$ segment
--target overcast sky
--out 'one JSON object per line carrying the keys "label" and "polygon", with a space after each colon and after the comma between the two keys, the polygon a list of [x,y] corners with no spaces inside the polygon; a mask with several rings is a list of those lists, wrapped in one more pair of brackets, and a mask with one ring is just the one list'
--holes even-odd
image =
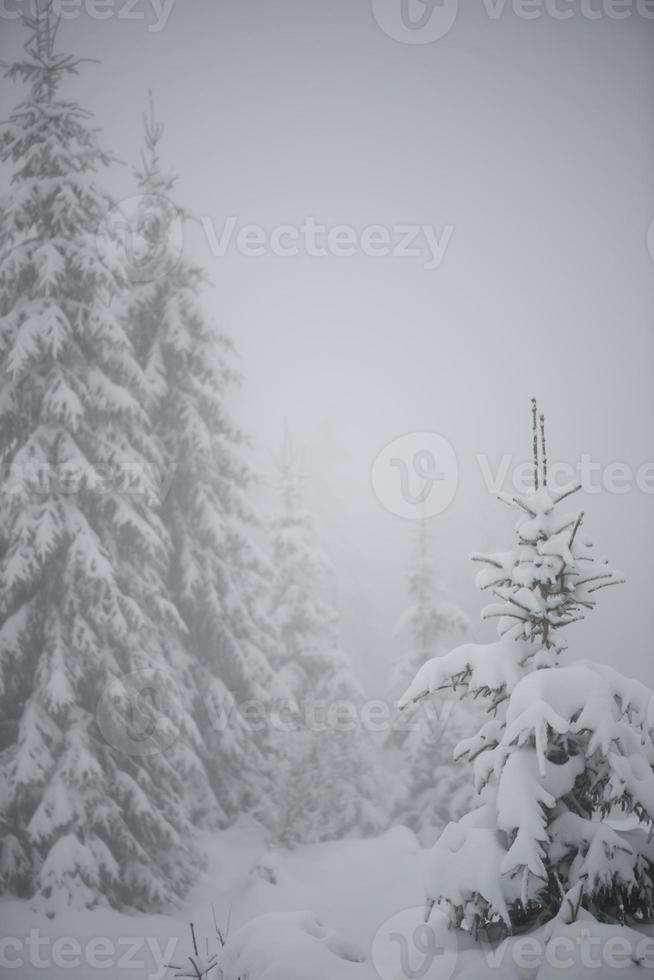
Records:
{"label": "overcast sky", "polygon": [[[177,199],[205,221],[187,232],[183,246],[205,266],[215,285],[209,305],[239,349],[245,384],[231,405],[253,437],[256,465],[269,476],[285,418],[307,451],[310,500],[318,516],[322,542],[336,564],[334,589],[344,616],[344,635],[372,689],[383,689],[393,626],[404,605],[404,574],[413,523],[384,509],[371,487],[371,464],[383,447],[407,432],[439,432],[455,448],[459,480],[454,500],[430,522],[442,582],[476,618],[484,600],[474,590],[469,550],[510,547],[513,516],[486,487],[477,455],[486,454],[493,470],[504,453],[521,462],[529,453],[529,398],[534,392],[547,413],[550,457],[574,462],[586,453],[595,464],[628,463],[635,476],[626,493],[585,494],[586,528],[628,577],[629,585],[599,593],[600,609],[568,638],[576,653],[615,663],[653,685],[654,495],[636,487],[637,468],[653,459],[654,265],[646,241],[654,212],[654,25],[634,9],[621,21],[608,15],[608,0],[587,0],[585,10],[605,11],[593,20],[563,0],[556,9],[575,11],[570,19],[523,19],[509,4],[465,3],[449,31],[429,44],[398,41],[398,1],[370,0],[176,0],[167,18],[146,0],[138,0],[128,20],[124,0],[116,0],[106,21],[81,13],[61,28],[61,47],[94,60],[66,90],[94,112],[106,146],[125,162],[137,162],[141,114],[150,87],[167,128],[164,156],[180,176]],[[296,229],[300,254],[252,256],[240,253],[233,240],[244,225]],[[353,255],[306,255],[301,229],[308,219],[357,237]],[[393,247],[404,225],[429,227],[414,238],[418,256],[365,255],[360,240],[371,226],[383,226]],[[17,23],[0,17],[0,58],[12,60],[25,39]],[[135,192],[129,168],[116,168],[106,182],[119,200]],[[223,257],[212,253],[208,225],[219,239],[230,215],[236,231]],[[19,93],[5,81],[0,96],[3,119]],[[454,13],[449,0],[434,16]]]}

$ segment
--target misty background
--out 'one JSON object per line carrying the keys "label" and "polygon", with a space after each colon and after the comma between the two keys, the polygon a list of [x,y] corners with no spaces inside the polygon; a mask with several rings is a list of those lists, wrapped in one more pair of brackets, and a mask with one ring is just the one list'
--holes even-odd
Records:
{"label": "misty background", "polygon": [[[521,20],[509,7],[494,21],[480,4],[462,6],[451,32],[433,44],[404,45],[384,34],[366,0],[320,2],[177,0],[163,29],[151,31],[155,17],[146,2],[134,8],[144,19],[77,17],[61,25],[59,49],[97,60],[65,93],[93,109],[107,145],[126,163],[102,180],[118,199],[132,196],[148,88],[166,128],[163,164],[180,173],[176,199],[220,234],[228,216],[271,230],[280,224],[301,225],[309,215],[327,226],[426,224],[454,229],[442,264],[428,271],[422,258],[244,256],[232,244],[223,257],[214,256],[200,223],[187,225],[183,248],[205,268],[215,285],[206,302],[239,351],[244,384],[231,401],[233,413],[252,437],[252,461],[265,480],[256,495],[263,519],[270,508],[275,459],[286,421],[306,452],[307,496],[323,545],[334,561],[333,593],[342,616],[343,639],[371,693],[385,693],[388,662],[401,642],[391,634],[406,601],[404,577],[415,525],[386,511],[370,486],[371,463],[383,447],[404,433],[428,430],[443,434],[455,448],[459,466],[459,490],[449,508],[429,522],[442,585],[462,602],[476,624],[485,598],[475,590],[469,551],[508,547],[514,516],[485,486],[476,456],[484,453],[493,470],[506,452],[519,464],[530,456],[529,397],[535,393],[547,415],[550,459],[574,462],[584,453],[603,466],[620,461],[636,469],[654,457],[653,260],[647,248],[648,227],[654,215],[654,61],[652,57],[653,23],[640,17]],[[654,573],[654,497],[633,487],[629,492],[585,495],[586,529],[628,578],[585,624],[569,630],[571,652],[614,663],[651,686],[654,615],[648,593]],[[4,19],[0,25],[0,60],[13,60],[25,42],[21,24]],[[2,84],[0,117],[6,118],[18,95],[13,84]],[[477,638],[491,638],[494,625],[479,626]]]}

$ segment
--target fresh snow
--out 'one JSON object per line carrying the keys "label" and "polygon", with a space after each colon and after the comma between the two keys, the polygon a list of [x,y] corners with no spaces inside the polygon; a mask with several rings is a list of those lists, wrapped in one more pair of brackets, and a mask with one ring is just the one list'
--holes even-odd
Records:
{"label": "fresh snow", "polygon": [[[291,851],[269,847],[267,832],[250,820],[244,819],[228,830],[207,835],[203,842],[209,854],[209,866],[181,907],[165,915],[126,915],[107,908],[88,910],[65,909],[53,920],[31,909],[28,901],[0,898],[0,916],[5,936],[25,940],[34,929],[45,942],[36,953],[49,967],[31,966],[29,950],[22,948],[22,969],[0,968],[1,978],[25,980],[87,980],[117,976],[124,980],[173,980],[175,971],[163,969],[162,961],[182,965],[192,951],[188,922],[194,923],[202,958],[207,959],[205,941],[209,939],[209,953],[218,952],[211,905],[220,929],[229,924],[228,944],[223,955],[224,975],[214,970],[209,980],[381,980],[406,980],[402,973],[393,972],[395,959],[380,960],[375,936],[387,923],[421,921],[425,900],[423,877],[425,855],[412,832],[399,826],[377,838],[310,845]],[[606,980],[618,975],[625,980],[644,980],[654,966],[654,930],[642,933],[598,924],[582,911],[578,923],[554,922],[525,937],[515,936],[500,944],[473,944],[463,933],[450,933],[446,944],[456,952],[453,973],[449,973],[450,957],[442,963],[448,970],[425,973],[427,980],[556,980],[561,976]],[[473,845],[467,851],[455,824],[446,830],[441,841],[452,856],[452,875],[464,877],[474,860],[486,867],[489,896],[499,854],[494,852],[484,807],[463,821]],[[630,940],[647,958],[642,966],[613,972],[599,969],[584,972],[582,930],[586,933],[591,952],[598,950],[597,940]],[[113,971],[83,962],[77,967],[54,965],[53,942],[66,936],[77,940],[83,951],[91,940],[101,937],[109,944],[97,960],[114,965]],[[578,973],[549,969],[545,944],[555,935],[574,940],[573,960]],[[535,956],[525,944],[527,937],[541,947]],[[7,961],[19,955],[12,949],[6,950]],[[264,872],[273,866],[275,882]],[[524,970],[522,960],[533,965]]]}
{"label": "fresh snow", "polygon": [[[255,823],[244,818],[228,830],[208,835],[203,842],[209,853],[208,867],[192,890],[183,906],[168,915],[126,915],[107,908],[62,910],[53,920],[31,909],[29,902],[5,897],[0,900],[0,914],[4,935],[24,938],[35,928],[44,937],[75,937],[83,947],[94,937],[107,937],[122,956],[127,950],[127,937],[143,937],[152,941],[133,958],[143,964],[114,971],[121,980],[143,980],[155,976],[173,978],[173,970],[157,974],[159,951],[166,952],[167,962],[182,963],[192,950],[188,923],[192,921],[202,944],[207,936],[212,950],[217,947],[211,905],[221,928],[230,923],[230,964],[240,960],[254,966],[261,961],[261,946],[273,937],[265,967],[272,972],[254,972],[241,978],[249,980],[373,980],[377,976],[370,963],[357,962],[355,956],[368,957],[373,936],[384,922],[400,911],[425,906],[421,867],[423,854],[414,835],[405,828],[396,828],[377,838],[311,845],[291,851],[275,847],[271,855],[268,834]],[[83,964],[77,968],[49,966],[47,980],[86,980],[115,974]],[[20,976],[20,980],[44,980],[44,969],[29,965],[29,952],[23,951],[26,964],[19,972],[0,969],[0,977]],[[290,971],[289,952],[314,972],[304,975]],[[239,935],[240,927],[261,916],[273,916],[257,923],[256,929]],[[276,883],[262,869],[274,863]],[[52,947],[43,946],[41,956],[52,955]],[[238,975],[228,971],[224,980],[237,980]],[[221,980],[218,973],[209,976]]]}

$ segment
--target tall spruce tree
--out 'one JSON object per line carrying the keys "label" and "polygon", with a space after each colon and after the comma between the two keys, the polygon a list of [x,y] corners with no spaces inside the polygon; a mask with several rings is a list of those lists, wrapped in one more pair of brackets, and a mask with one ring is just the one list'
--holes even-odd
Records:
{"label": "tall spruce tree", "polygon": [[[454,749],[461,739],[472,733],[473,714],[451,698],[437,706],[422,703],[406,714],[406,723],[394,726],[387,740],[386,747],[394,769],[400,776],[393,817],[418,832],[431,831],[462,815],[468,808],[474,793],[466,774],[454,761]],[[470,629],[470,622],[464,611],[437,586],[434,562],[430,553],[428,523],[423,520],[418,525],[413,559],[407,575],[409,604],[397,623],[396,634],[403,637],[408,634],[408,650],[398,657],[393,668],[390,687],[394,700],[400,696],[421,667],[432,657],[443,655],[454,640],[461,640]]]}
{"label": "tall spruce tree", "polygon": [[[48,0],[39,0],[34,18],[25,19],[29,33],[25,58],[8,68],[8,78],[28,83],[29,91],[1,132],[0,155],[13,169],[11,190],[3,203],[0,231],[0,441],[4,480],[0,497],[0,712],[7,721],[0,760],[2,845],[0,868],[3,887],[38,896],[50,913],[62,902],[82,907],[100,903],[158,909],[186,889],[200,860],[193,846],[193,822],[212,802],[204,770],[194,748],[197,739],[176,658],[183,624],[167,596],[164,579],[169,550],[166,532],[156,513],[159,450],[150,433],[145,409],[146,381],[113,302],[124,286],[119,270],[101,259],[95,246],[96,233],[111,203],[95,177],[109,162],[83,109],[59,94],[63,78],[78,73],[79,61],[54,50],[57,23]],[[140,475],[140,493],[129,492],[128,475]]]}
{"label": "tall spruce tree", "polygon": [[[277,650],[277,637],[265,609],[272,578],[271,565],[252,543],[248,528],[255,522],[246,494],[254,478],[242,455],[247,441],[226,410],[226,396],[240,377],[234,369],[234,346],[205,313],[202,298],[208,283],[203,271],[181,254],[179,230],[189,216],[172,200],[176,177],[162,168],[158,150],[165,130],[155,117],[151,101],[144,119],[145,144],[138,176],[138,193],[123,256],[133,283],[121,309],[145,378],[147,410],[161,459],[160,480],[167,490],[162,499],[161,518],[172,544],[165,576],[167,590],[187,633],[186,647],[193,676],[198,725],[207,745],[207,764],[223,822],[248,809],[265,814],[271,775],[270,709],[274,701],[285,693],[270,664]],[[238,708],[246,703],[259,705],[260,723],[249,725]]]}
{"label": "tall spruce tree", "polygon": [[423,666],[402,701],[406,704],[445,690],[482,700],[491,716],[476,735],[460,744],[458,754],[472,762],[476,787],[483,795],[483,805],[447,827],[430,854],[427,875],[429,900],[446,908],[453,922],[475,933],[483,926],[511,930],[548,917],[570,922],[568,907],[611,921],[641,922],[652,915],[654,888],[654,844],[650,838],[654,813],[654,696],[643,684],[623,677],[617,670],[592,662],[569,662],[561,631],[595,608],[595,592],[622,580],[605,558],[598,558],[582,528],[584,512],[560,507],[579,487],[553,488],[548,483],[544,420],[533,403],[534,487],[530,493],[501,495],[520,515],[516,526],[517,546],[506,551],[472,557],[484,565],[476,580],[480,588],[491,591],[496,599],[481,615],[498,620],[499,641],[485,645],[466,644]]}
{"label": "tall spruce tree", "polygon": [[272,528],[273,556],[276,574],[272,613],[282,641],[280,672],[295,704],[296,720],[278,739],[281,762],[277,799],[277,836],[288,845],[376,832],[386,824],[388,816],[381,801],[381,777],[377,749],[361,722],[360,709],[365,697],[350,661],[339,642],[337,615],[324,598],[325,576],[331,565],[327,556],[317,547],[311,518],[304,506],[302,460],[286,433],[279,465],[280,510]]}

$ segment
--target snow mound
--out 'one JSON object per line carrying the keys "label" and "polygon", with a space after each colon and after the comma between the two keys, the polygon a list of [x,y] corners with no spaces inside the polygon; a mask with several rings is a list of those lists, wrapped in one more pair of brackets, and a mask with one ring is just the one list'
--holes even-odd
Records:
{"label": "snow mound", "polygon": [[262,915],[239,929],[225,946],[221,972],[225,980],[314,980],[371,980],[372,972],[366,961],[365,954],[355,945],[339,937],[309,912],[287,912]]}
{"label": "snow mound", "polygon": [[632,929],[598,922],[590,916],[582,915],[577,921],[557,928],[547,943],[543,962],[537,974],[537,980],[554,980],[564,975],[580,980],[613,980],[617,975],[624,980],[642,980],[654,970],[654,940]]}
{"label": "snow mound", "polygon": [[627,927],[599,922],[581,908],[575,921],[566,921],[560,916],[544,927],[529,933],[508,938],[496,948],[488,946],[466,950],[460,960],[454,980],[561,980],[566,977],[575,980],[644,980],[654,972],[654,937]]}

